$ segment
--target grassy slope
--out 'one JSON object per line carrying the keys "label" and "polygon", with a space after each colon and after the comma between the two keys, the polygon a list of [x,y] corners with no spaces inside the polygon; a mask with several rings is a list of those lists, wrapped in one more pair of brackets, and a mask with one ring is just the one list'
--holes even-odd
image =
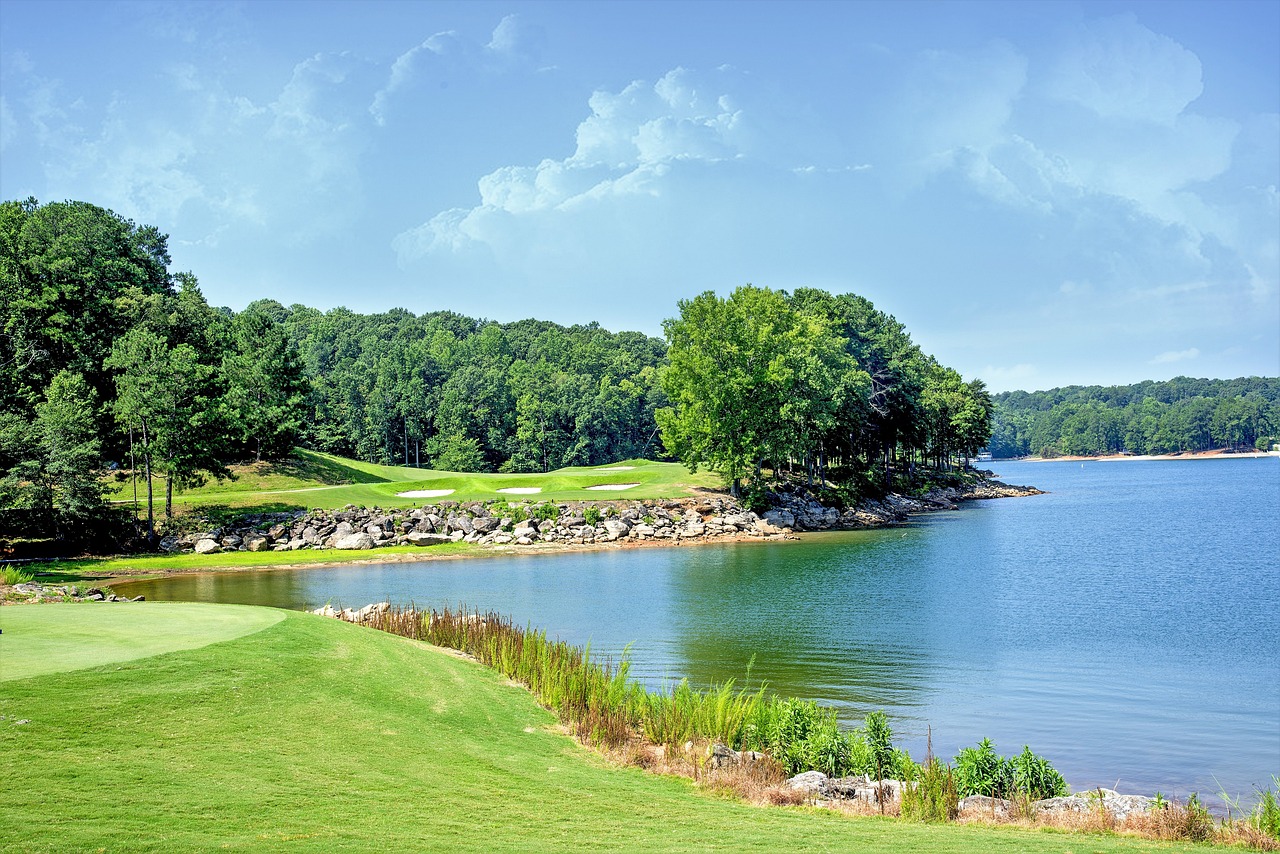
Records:
{"label": "grassy slope", "polygon": [[[210,483],[174,496],[175,505],[278,509],[290,507],[334,508],[350,504],[385,507],[416,506],[434,499],[400,498],[395,493],[414,490],[454,489],[449,501],[548,499],[557,501],[679,497],[691,494],[697,488],[720,488],[720,478],[708,472],[691,473],[679,464],[632,460],[599,467],[575,467],[544,474],[476,474],[381,466],[299,449],[291,458],[279,463],[261,463],[236,468],[237,480]],[[110,500],[132,501],[132,482],[112,480]],[[582,487],[612,483],[640,483],[627,491],[590,491]],[[542,492],[531,496],[498,494],[497,489],[509,487],[540,487]],[[156,499],[163,505],[163,480],[155,480]],[[627,471],[601,471],[618,466],[633,466]],[[138,500],[145,503],[144,489]]]}
{"label": "grassy slope", "polygon": [[[282,621],[249,635],[203,647],[64,674],[0,681],[0,849],[29,851],[238,849],[243,850],[618,850],[1101,851],[1167,850],[1175,847],[1137,840],[849,819],[810,810],[754,808],[696,793],[688,782],[610,766],[553,729],[553,716],[535,706],[528,694],[479,665],[412,642],[310,615],[290,613]],[[103,609],[124,633],[137,618],[186,620],[180,605],[152,604],[48,608],[45,632],[89,609]]]}

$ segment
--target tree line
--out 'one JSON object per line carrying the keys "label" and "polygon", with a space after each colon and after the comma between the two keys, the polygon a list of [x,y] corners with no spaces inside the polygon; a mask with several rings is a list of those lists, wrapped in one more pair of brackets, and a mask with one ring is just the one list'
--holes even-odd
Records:
{"label": "tree line", "polygon": [[1121,454],[1157,454],[1218,449],[1268,449],[1280,436],[1280,378],[1253,377],[1224,380],[1177,377],[1167,381],[1148,381],[1126,386],[1075,386],[1035,392],[1005,392],[994,396],[995,410],[990,450],[994,457]]}

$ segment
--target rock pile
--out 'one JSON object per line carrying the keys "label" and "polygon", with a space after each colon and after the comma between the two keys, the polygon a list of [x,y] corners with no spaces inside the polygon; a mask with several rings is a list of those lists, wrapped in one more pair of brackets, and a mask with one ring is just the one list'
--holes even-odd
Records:
{"label": "rock pile", "polygon": [[15,584],[11,589],[17,598],[36,603],[48,601],[57,602],[129,602],[144,601],[145,597],[140,595],[132,598],[120,597],[108,590],[93,588],[82,589],[72,585],[45,585],[35,582]]}
{"label": "rock pile", "polygon": [[628,541],[777,536],[787,532],[726,497],[648,502],[533,504],[439,502],[416,509],[383,510],[348,506],[339,511],[315,510],[293,514],[275,514],[246,520],[246,524],[164,539],[160,546],[167,551],[193,551],[202,555],[226,551],[285,551],[305,549],[333,549],[364,550],[393,545],[429,546],[451,542],[528,545],[539,542],[577,544]]}
{"label": "rock pile", "polygon": [[[808,771],[788,779],[784,785],[788,788],[799,791],[816,800],[839,801],[861,800],[870,803],[879,803],[882,797],[886,803],[901,801],[903,787],[916,784],[893,780],[875,781],[866,776],[831,778],[819,771]],[[1122,795],[1111,789],[1100,788],[1076,794],[1033,801],[1030,805],[1031,814],[1087,813],[1104,809],[1121,823],[1131,815],[1149,812],[1153,802],[1152,798],[1136,795]],[[960,813],[969,811],[1006,819],[1015,814],[1015,806],[1011,801],[974,794],[959,801]]]}
{"label": "rock pile", "polygon": [[338,511],[317,510],[249,517],[240,524],[162,540],[161,549],[209,554],[226,551],[288,551],[304,549],[368,550],[391,545],[429,546],[458,541],[483,545],[582,544],[664,540],[668,541],[776,537],[799,531],[877,527],[904,522],[910,514],[941,509],[954,509],[960,500],[1034,494],[1039,490],[988,481],[971,488],[937,490],[919,499],[894,494],[844,510],[824,505],[807,493],[784,492],[773,496],[773,508],[759,515],[727,496],[661,501],[620,501],[549,503],[470,502],[443,501],[413,509],[367,509],[350,505]]}

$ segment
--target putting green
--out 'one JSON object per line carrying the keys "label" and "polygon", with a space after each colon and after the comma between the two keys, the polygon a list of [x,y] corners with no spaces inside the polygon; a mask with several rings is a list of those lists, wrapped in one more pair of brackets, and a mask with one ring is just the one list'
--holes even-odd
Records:
{"label": "putting green", "polygon": [[189,650],[251,634],[282,621],[285,611],[255,607],[184,603],[102,603],[98,604],[52,604],[2,607],[0,616],[0,681],[75,670],[132,660],[178,650]]}

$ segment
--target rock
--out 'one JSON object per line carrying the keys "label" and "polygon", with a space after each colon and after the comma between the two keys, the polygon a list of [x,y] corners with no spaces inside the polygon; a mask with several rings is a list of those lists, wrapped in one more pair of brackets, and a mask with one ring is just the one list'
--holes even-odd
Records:
{"label": "rock", "polygon": [[441,544],[451,542],[451,538],[447,535],[441,534],[412,531],[405,537],[409,542],[416,546],[432,546]]}
{"label": "rock", "polygon": [[249,535],[243,542],[246,550],[253,552],[267,551],[271,546],[271,541],[268,537],[260,535]]}
{"label": "rock", "polygon": [[818,771],[808,771],[797,775],[787,780],[784,784],[786,788],[805,792],[811,796],[818,796],[824,793],[828,779],[825,773]]}
{"label": "rock", "polygon": [[795,517],[791,511],[784,509],[772,509],[764,513],[762,520],[778,528],[793,528],[795,525]]}
{"label": "rock", "polygon": [[501,524],[501,520],[493,517],[483,517],[472,520],[473,529],[481,534],[490,533],[498,529]]}
{"label": "rock", "polygon": [[708,767],[715,769],[758,761],[764,758],[765,754],[754,751],[735,751],[721,743],[716,743],[711,747],[707,762]]}
{"label": "rock", "polygon": [[1110,789],[1100,789],[1061,797],[1057,797],[1036,801],[1031,804],[1033,812],[1056,813],[1086,813],[1102,807],[1109,811],[1119,820],[1123,820],[1133,813],[1142,813],[1150,810],[1152,799],[1143,796],[1131,795],[1121,795]]}
{"label": "rock", "polygon": [[521,525],[515,528],[512,532],[512,536],[518,541],[523,538],[530,539],[537,535],[537,528],[522,522]]}
{"label": "rock", "polygon": [[1004,799],[981,795],[971,795],[959,801],[958,808],[960,812],[973,811],[984,815],[1005,818],[1013,813],[1013,802]]}
{"label": "rock", "polygon": [[334,544],[334,548],[341,550],[366,550],[374,548],[374,541],[367,533],[361,532],[359,533],[349,533],[343,536],[336,537]]}
{"label": "rock", "polygon": [[198,541],[195,545],[194,550],[196,554],[213,554],[221,551],[221,547],[217,541],[209,538],[205,538]]}
{"label": "rock", "polygon": [[233,549],[239,546],[243,541],[241,537],[233,534],[232,535],[224,536],[221,540],[221,544],[224,548]]}
{"label": "rock", "polygon": [[613,541],[626,536],[630,530],[630,525],[624,521],[610,519],[603,522],[607,539]]}

